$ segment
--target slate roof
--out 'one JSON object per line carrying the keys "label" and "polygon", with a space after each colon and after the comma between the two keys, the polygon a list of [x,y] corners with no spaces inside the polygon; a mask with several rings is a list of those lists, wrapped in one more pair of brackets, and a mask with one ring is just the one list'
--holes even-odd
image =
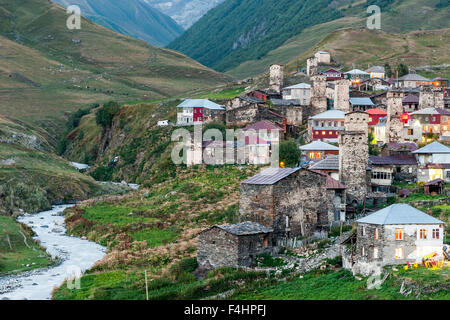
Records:
{"label": "slate roof", "polygon": [[300,104],[300,100],[298,99],[272,99],[270,100],[274,105],[279,106],[292,106],[290,105],[299,106]]}
{"label": "slate roof", "polygon": [[311,143],[306,145],[300,146],[300,150],[304,150],[323,151],[339,151],[339,148],[333,145],[320,141],[315,141]]}
{"label": "slate roof", "polygon": [[311,89],[311,85],[306,83],[301,83],[294,85],[283,88],[283,90],[286,89]]}
{"label": "slate roof", "polygon": [[266,120],[262,120],[262,121],[257,122],[247,126],[243,129],[243,131],[247,131],[252,129],[257,131],[258,130],[276,130],[281,131],[282,129],[278,126],[274,124],[270,121]]}
{"label": "slate roof", "polygon": [[247,222],[236,223],[238,224],[224,225],[218,225],[214,226],[217,227],[231,234],[240,236],[241,235],[250,235],[264,233],[268,233],[273,232],[273,230],[255,222],[245,221]]}
{"label": "slate roof", "polygon": [[335,155],[329,155],[329,156],[310,167],[310,170],[334,170],[338,171],[339,169],[339,156]]}
{"label": "slate roof", "polygon": [[294,173],[300,170],[300,168],[270,168],[263,170],[257,174],[250,178],[241,182],[241,184],[267,185],[272,185],[276,183]]}
{"label": "slate roof", "polygon": [[424,77],[418,74],[410,74],[412,73],[408,74],[399,78],[398,80],[405,81],[431,81],[431,80]]}
{"label": "slate roof", "polygon": [[365,217],[355,221],[359,223],[364,223],[380,225],[393,225],[416,224],[443,224],[443,222],[407,204],[393,204],[393,205],[378,211]]}
{"label": "slate roof", "polygon": [[373,106],[374,106],[374,104],[370,98],[366,97],[367,98],[359,97],[351,97],[350,100],[350,104],[355,105]]}
{"label": "slate roof", "polygon": [[187,99],[177,106],[177,108],[191,107],[204,108],[212,110],[225,110],[222,106],[211,101],[207,99]]}
{"label": "slate roof", "polygon": [[440,108],[436,108],[436,110],[439,114],[443,115],[450,116],[450,111]]}
{"label": "slate roof", "polygon": [[328,110],[328,111],[318,114],[312,117],[310,118],[314,120],[327,119],[345,119],[345,112],[340,110]]}
{"label": "slate roof", "polygon": [[369,158],[370,162],[374,165],[417,165],[417,161],[415,157],[411,155],[412,156],[403,156],[399,155],[391,156],[376,156],[370,155]]}
{"label": "slate roof", "polygon": [[440,178],[433,180],[428,182],[423,185],[428,186],[436,186],[442,184],[443,184],[446,182],[442,179],[438,179]]}
{"label": "slate roof", "polygon": [[389,150],[394,151],[403,151],[408,150],[412,152],[413,151],[417,150],[418,148],[417,144],[412,142],[406,142],[402,143],[398,142],[390,142],[392,143],[388,143],[384,146]]}
{"label": "slate roof", "polygon": [[418,97],[415,95],[410,94],[411,95],[407,95],[405,98],[404,97],[402,102],[405,103],[419,103],[419,97]]}
{"label": "slate roof", "polygon": [[427,145],[424,147],[412,152],[414,154],[450,154],[450,148],[436,141],[432,143]]}

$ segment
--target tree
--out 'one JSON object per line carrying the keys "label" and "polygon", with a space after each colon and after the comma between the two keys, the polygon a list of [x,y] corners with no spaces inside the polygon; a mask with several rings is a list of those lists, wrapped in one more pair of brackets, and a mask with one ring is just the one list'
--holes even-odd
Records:
{"label": "tree", "polygon": [[397,66],[396,70],[398,73],[398,77],[401,77],[405,75],[409,74],[409,70],[408,66],[402,63],[401,63]]}
{"label": "tree", "polygon": [[371,155],[375,155],[375,156],[379,155],[380,150],[379,149],[375,143],[375,138],[374,134],[370,132],[368,135],[369,150],[369,154]]}
{"label": "tree", "polygon": [[393,75],[392,69],[390,65],[387,62],[384,67],[385,69],[385,73],[387,78],[391,78]]}
{"label": "tree", "polygon": [[279,155],[280,161],[283,161],[286,167],[296,167],[299,163],[299,161],[301,154],[300,150],[297,144],[294,140],[288,140],[286,141],[282,141],[280,142],[279,151]]}
{"label": "tree", "polygon": [[117,102],[111,101],[102,106],[96,113],[96,123],[104,127],[110,127],[112,123],[113,118],[120,113],[120,106]]}

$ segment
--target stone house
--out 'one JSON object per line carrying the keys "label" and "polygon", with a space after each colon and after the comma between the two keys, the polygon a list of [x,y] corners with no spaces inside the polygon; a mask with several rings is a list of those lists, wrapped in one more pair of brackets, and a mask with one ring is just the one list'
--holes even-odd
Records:
{"label": "stone house", "polygon": [[365,111],[369,109],[373,109],[375,106],[375,105],[369,97],[363,98],[365,97],[351,97],[349,103],[350,101],[350,107],[351,111]]}
{"label": "stone house", "polygon": [[406,75],[401,77],[395,80],[393,84],[394,87],[399,88],[418,88],[421,86],[427,86],[432,84],[432,81],[420,75],[416,74],[408,74]]}
{"label": "stone house", "polygon": [[[371,156],[369,158],[369,162],[372,169],[372,180],[371,178],[372,187],[383,186],[389,187],[394,182],[415,182],[417,178],[418,164],[416,159],[413,155],[405,156],[394,155],[394,156]],[[379,192],[383,190],[375,190]]]}
{"label": "stone house", "polygon": [[406,204],[394,204],[367,216],[356,221],[357,225],[356,234],[356,244],[349,249],[345,250],[343,256],[343,266],[348,269],[352,269],[354,274],[360,273],[364,275],[381,272],[382,267],[389,265],[403,265],[407,263],[421,263],[424,256],[434,253],[442,256],[444,232],[444,223],[441,221],[429,215]]}
{"label": "stone house", "polygon": [[383,156],[397,156],[395,155],[403,156],[407,156],[412,154],[412,152],[418,149],[418,145],[416,143],[412,142],[405,142],[403,143],[388,143],[384,145],[381,149],[381,151],[380,155]]}
{"label": "stone house", "polygon": [[370,74],[370,78],[373,79],[371,78],[385,79],[385,68],[382,66],[372,66],[372,67],[364,71]]}
{"label": "stone house", "polygon": [[329,52],[323,51],[317,51],[314,56],[317,60],[318,64],[330,64],[331,62],[331,55]]}
{"label": "stone house", "polygon": [[300,83],[295,85],[283,88],[282,92],[283,94],[283,99],[286,100],[294,100],[292,99],[298,100],[300,105],[309,105],[311,100],[311,85],[309,84],[304,83]]}
{"label": "stone house", "polygon": [[329,155],[339,155],[339,148],[333,145],[320,141],[313,141],[312,143],[304,145],[299,147],[301,151],[301,157],[302,163],[309,164],[320,161]]}
{"label": "stone house", "polygon": [[275,112],[285,118],[288,125],[295,126],[301,126],[303,122],[304,116],[304,111],[306,115],[308,112],[309,106],[303,105],[300,104],[299,100],[295,99],[290,100],[282,99],[271,99],[270,102],[272,111]]}
{"label": "stone house", "polygon": [[414,112],[419,110],[419,97],[415,95],[411,94],[410,94],[403,98],[402,104],[403,102],[403,106],[404,112],[411,113],[409,112]]}
{"label": "stone house", "polygon": [[202,266],[217,268],[226,266],[243,267],[251,267],[255,264],[257,255],[265,253],[273,254],[273,245],[272,230],[257,223],[245,221],[241,223],[229,225],[216,225],[202,231],[198,236],[198,244],[197,257],[199,265]]}
{"label": "stone house", "polygon": [[417,179],[418,182],[428,182],[437,179],[442,179],[450,183],[450,148],[436,141],[430,144],[429,144],[424,147],[412,152],[416,157],[419,165]]}
{"label": "stone house", "polygon": [[388,82],[383,79],[377,78],[372,78],[363,81],[359,83],[356,87],[358,90],[363,91],[375,91],[388,90],[390,86]]}
{"label": "stone house", "polygon": [[309,167],[310,170],[316,171],[327,174],[328,175],[334,179],[338,181],[339,181],[339,156],[337,155],[328,155],[326,158],[316,163]]}
{"label": "stone house", "polygon": [[329,207],[326,183],[327,176],[304,169],[296,168],[268,168],[241,183],[240,208],[239,213],[241,221],[251,221],[259,223],[274,230],[274,237],[277,241],[310,235],[317,227],[329,225],[328,216]]}

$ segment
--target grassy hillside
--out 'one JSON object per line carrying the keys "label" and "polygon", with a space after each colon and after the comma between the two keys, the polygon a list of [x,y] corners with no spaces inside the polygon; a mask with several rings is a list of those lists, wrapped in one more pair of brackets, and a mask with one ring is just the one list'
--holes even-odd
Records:
{"label": "grassy hillside", "polygon": [[[264,9],[268,12],[274,12],[283,11],[278,15],[283,18],[298,13],[284,3],[267,4],[271,1],[245,4],[252,7],[244,15],[242,8],[236,5],[231,8],[233,0],[227,0],[209,13],[182,36],[174,41],[170,46],[184,52],[207,65],[241,79],[257,75],[265,72],[270,64],[275,63],[287,64],[292,61],[296,61],[330,33],[343,28],[356,27],[366,27],[367,14],[366,10],[369,5],[374,4],[378,5],[382,8],[381,31],[388,33],[408,33],[412,31],[441,29],[450,27],[450,11],[448,2],[444,0],[363,0],[359,1],[341,0],[330,1],[326,10],[334,10],[335,14],[330,19],[322,20],[325,16],[322,11],[312,13],[311,18],[307,19],[309,24],[301,27],[289,25],[293,33],[288,36],[279,28],[272,28],[275,24],[262,25],[267,13],[262,14],[257,10]],[[243,22],[234,24],[240,26],[231,31],[223,28],[215,29],[214,21],[234,21],[237,20]],[[243,40],[246,44],[245,48],[232,49],[234,43],[239,43]],[[192,46],[198,39],[206,39],[204,46]],[[217,46],[216,42],[225,47],[219,51],[212,51],[208,49]],[[252,31],[247,31],[249,24],[261,33],[260,35]],[[268,36],[276,29],[276,42]],[[215,30],[213,35],[207,36],[205,30]],[[445,43],[436,44],[444,52]],[[419,50],[411,52],[415,54],[422,54]],[[264,47],[260,47],[260,42],[264,42]],[[256,29],[259,25],[263,29]]]}
{"label": "grassy hillside", "polygon": [[183,33],[184,29],[176,23],[173,19],[152,7],[144,1],[136,0],[119,1],[115,0],[54,0],[53,2],[60,4],[66,8],[72,5],[79,5],[83,16],[94,22],[120,33],[144,40],[153,45],[160,46],[164,46]]}
{"label": "grassy hillside", "polygon": [[39,268],[43,268],[49,266],[54,262],[44,249],[34,242],[32,238],[33,233],[32,230],[24,225],[17,223],[12,217],[0,216],[0,229],[2,236],[0,239],[0,276],[9,273],[17,273]]}
{"label": "grassy hillside", "polygon": [[350,28],[339,30],[329,34],[320,42],[308,50],[302,55],[290,61],[287,66],[287,71],[297,69],[299,64],[305,66],[306,59],[319,49],[329,51],[337,62],[349,68],[354,67],[367,69],[368,65],[373,65],[389,63],[395,65],[401,62],[411,66],[419,66],[449,64],[450,60],[448,53],[450,49],[450,29],[423,31],[417,31],[405,34],[396,34],[386,33],[382,31],[373,31],[362,28]]}
{"label": "grassy hillside", "polygon": [[62,131],[61,125],[66,119],[65,112],[75,110],[81,106],[113,99],[121,101],[136,99],[162,98],[181,94],[194,89],[210,87],[225,83],[229,78],[205,67],[182,54],[169,50],[157,48],[140,41],[116,33],[84,19],[80,30],[67,30],[66,25],[67,15],[62,7],[45,0],[23,1],[14,1],[0,0],[0,96],[0,114],[39,126],[44,127],[54,136]]}

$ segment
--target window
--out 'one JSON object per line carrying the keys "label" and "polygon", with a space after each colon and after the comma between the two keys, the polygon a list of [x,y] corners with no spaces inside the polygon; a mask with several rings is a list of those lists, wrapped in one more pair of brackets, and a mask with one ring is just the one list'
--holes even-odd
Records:
{"label": "window", "polygon": [[395,259],[403,259],[404,257],[404,248],[396,248],[395,251]]}
{"label": "window", "polygon": [[365,256],[365,247],[362,247],[361,255],[364,256]]}
{"label": "window", "polygon": [[266,248],[268,247],[268,235],[266,235],[265,237],[264,235],[263,242],[263,247]]}
{"label": "window", "polygon": [[439,239],[440,237],[440,230],[438,229],[433,229],[433,234],[432,232],[433,239]]}
{"label": "window", "polygon": [[366,228],[364,225],[362,228],[362,236],[365,236],[366,234]]}
{"label": "window", "polygon": [[309,158],[311,159],[315,159],[314,158],[315,153],[314,152],[310,152],[309,154]]}
{"label": "window", "polygon": [[373,258],[375,258],[375,259],[379,257],[378,254],[378,248],[374,248],[373,254]]}
{"label": "window", "polygon": [[395,236],[397,241],[398,240],[403,240],[404,238],[404,233],[403,229],[396,229]]}
{"label": "window", "polygon": [[316,159],[321,159],[321,154],[322,153],[318,152],[316,154]]}
{"label": "window", "polygon": [[374,237],[377,241],[379,238],[379,233],[378,228],[375,228]]}
{"label": "window", "polygon": [[419,232],[419,239],[422,239],[423,240],[427,238],[427,230],[425,229],[420,229]]}

